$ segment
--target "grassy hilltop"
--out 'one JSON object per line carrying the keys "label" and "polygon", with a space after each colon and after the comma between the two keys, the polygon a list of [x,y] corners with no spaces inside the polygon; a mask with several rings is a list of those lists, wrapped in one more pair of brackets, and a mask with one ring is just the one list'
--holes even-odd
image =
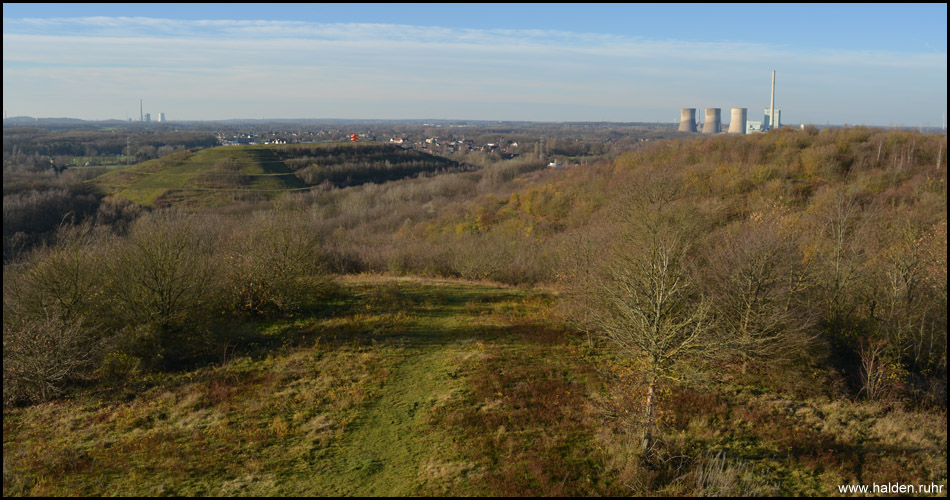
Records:
{"label": "grassy hilltop", "polygon": [[184,151],[105,174],[91,181],[108,193],[145,206],[187,205],[192,206],[220,206],[238,199],[273,199],[288,192],[307,189],[325,182],[337,186],[393,180],[423,172],[458,168],[454,162],[415,151],[405,150],[397,146],[377,143],[321,143],[317,144],[225,146],[193,151]]}

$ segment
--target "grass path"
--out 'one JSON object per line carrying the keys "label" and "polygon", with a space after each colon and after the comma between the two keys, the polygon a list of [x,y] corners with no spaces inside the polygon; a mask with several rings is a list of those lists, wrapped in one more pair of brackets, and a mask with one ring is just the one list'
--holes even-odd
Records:
{"label": "grass path", "polygon": [[381,395],[354,424],[353,429],[332,452],[331,461],[336,465],[330,470],[333,487],[328,493],[351,496],[401,496],[418,494],[421,486],[419,479],[420,467],[437,443],[428,442],[425,432],[424,411],[435,403],[439,396],[452,387],[454,382],[445,366],[447,346],[434,346],[424,345],[407,348],[403,360],[388,377]]}
{"label": "grass path", "polygon": [[[392,329],[390,335],[373,336],[378,343],[397,347],[399,358],[379,390],[379,396],[369,402],[343,434],[314,464],[314,474],[301,494],[360,496],[459,495],[477,494],[558,495],[597,491],[589,481],[598,482],[597,474],[586,473],[593,463],[591,432],[581,410],[589,373],[558,332],[524,320],[534,312],[545,310],[549,305],[534,292],[443,282],[421,284],[402,280],[395,291],[390,288],[385,299],[399,304],[413,321]],[[437,303],[425,303],[438,297]]]}
{"label": "grass path", "polygon": [[446,436],[439,435],[427,420],[429,410],[465,390],[466,382],[459,374],[459,353],[472,351],[476,340],[485,336],[486,331],[478,326],[477,316],[497,302],[504,302],[519,294],[500,289],[473,287],[469,284],[443,282],[422,284],[401,279],[399,283],[391,282],[386,290],[370,292],[385,295],[382,301],[407,314],[412,320],[389,329],[377,329],[369,334],[372,342],[394,348],[398,358],[379,390],[379,396],[368,402],[355,420],[347,425],[346,431],[314,460],[312,475],[306,480],[299,482],[297,494],[357,496],[401,496],[427,494],[425,466],[434,463],[444,463]]}

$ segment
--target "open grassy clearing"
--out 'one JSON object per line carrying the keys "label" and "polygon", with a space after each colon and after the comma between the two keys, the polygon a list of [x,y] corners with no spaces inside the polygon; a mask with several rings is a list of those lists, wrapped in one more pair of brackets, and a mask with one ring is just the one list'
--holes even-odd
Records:
{"label": "open grassy clearing", "polygon": [[271,199],[282,193],[309,189],[324,182],[341,186],[400,179],[424,172],[430,173],[459,167],[453,161],[420,152],[380,143],[342,143],[335,142],[277,145],[222,146],[195,151],[182,151],[126,168],[111,171],[91,181],[106,192],[145,206],[187,205],[200,207],[221,206],[238,199]]}
{"label": "open grassy clearing", "polygon": [[[118,387],[92,387],[68,400],[4,410],[4,495],[530,495],[723,494],[734,493],[812,495],[836,494],[835,484],[928,481],[946,484],[946,414],[910,413],[896,407],[813,398],[795,400],[754,381],[718,380],[699,386],[672,389],[665,405],[662,461],[649,468],[630,460],[636,429],[624,415],[631,407],[622,382],[610,375],[619,361],[557,325],[552,293],[461,281],[353,277],[342,280],[342,293],[295,318],[254,324],[258,348],[239,354],[222,352],[222,364],[180,373],[143,375]],[[720,452],[728,459],[717,469],[711,457]]]}
{"label": "open grassy clearing", "polygon": [[151,207],[164,198],[182,198],[181,193],[189,193],[192,202],[199,205],[212,204],[216,198],[238,191],[269,193],[268,197],[290,189],[298,189],[306,187],[273,152],[267,149],[234,146],[207,149],[194,153],[186,151],[103,175],[94,181],[105,189],[133,202]]}
{"label": "open grassy clearing", "polygon": [[119,168],[129,166],[130,158],[123,155],[118,155],[114,156],[93,157],[89,156],[77,156],[72,158],[66,166],[71,169],[98,168],[107,167],[111,169]]}

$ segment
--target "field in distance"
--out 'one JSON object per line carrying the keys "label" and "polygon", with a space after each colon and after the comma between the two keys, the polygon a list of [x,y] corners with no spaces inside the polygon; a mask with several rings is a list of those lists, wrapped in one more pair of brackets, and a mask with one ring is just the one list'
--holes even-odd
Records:
{"label": "field in distance", "polygon": [[109,172],[90,181],[108,193],[145,206],[189,205],[194,206],[220,206],[239,200],[271,199],[286,191],[305,190],[325,183],[339,187],[374,182],[382,182],[427,173],[458,170],[459,165],[454,161],[393,145],[377,143],[337,143],[225,146],[195,151],[182,151],[126,168]]}

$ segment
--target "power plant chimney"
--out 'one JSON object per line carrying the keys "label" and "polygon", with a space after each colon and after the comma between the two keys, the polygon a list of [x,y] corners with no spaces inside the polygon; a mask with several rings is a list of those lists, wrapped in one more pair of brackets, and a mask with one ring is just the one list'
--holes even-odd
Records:
{"label": "power plant chimney", "polygon": [[705,120],[702,131],[703,134],[713,134],[721,132],[721,108],[706,108],[705,113]]}
{"label": "power plant chimney", "polygon": [[775,109],[774,105],[775,91],[775,69],[772,72],[771,96],[770,105],[770,114],[769,127],[770,129],[775,128],[776,123],[775,118]]}
{"label": "power plant chimney", "polygon": [[728,132],[731,134],[745,134],[747,126],[747,108],[731,108],[731,115],[730,124]]}
{"label": "power plant chimney", "polygon": [[696,108],[681,108],[681,122],[678,130],[682,132],[697,132],[696,121]]}
{"label": "power plant chimney", "polygon": [[140,99],[140,121],[143,122],[144,122],[144,116],[142,102],[144,100]]}

